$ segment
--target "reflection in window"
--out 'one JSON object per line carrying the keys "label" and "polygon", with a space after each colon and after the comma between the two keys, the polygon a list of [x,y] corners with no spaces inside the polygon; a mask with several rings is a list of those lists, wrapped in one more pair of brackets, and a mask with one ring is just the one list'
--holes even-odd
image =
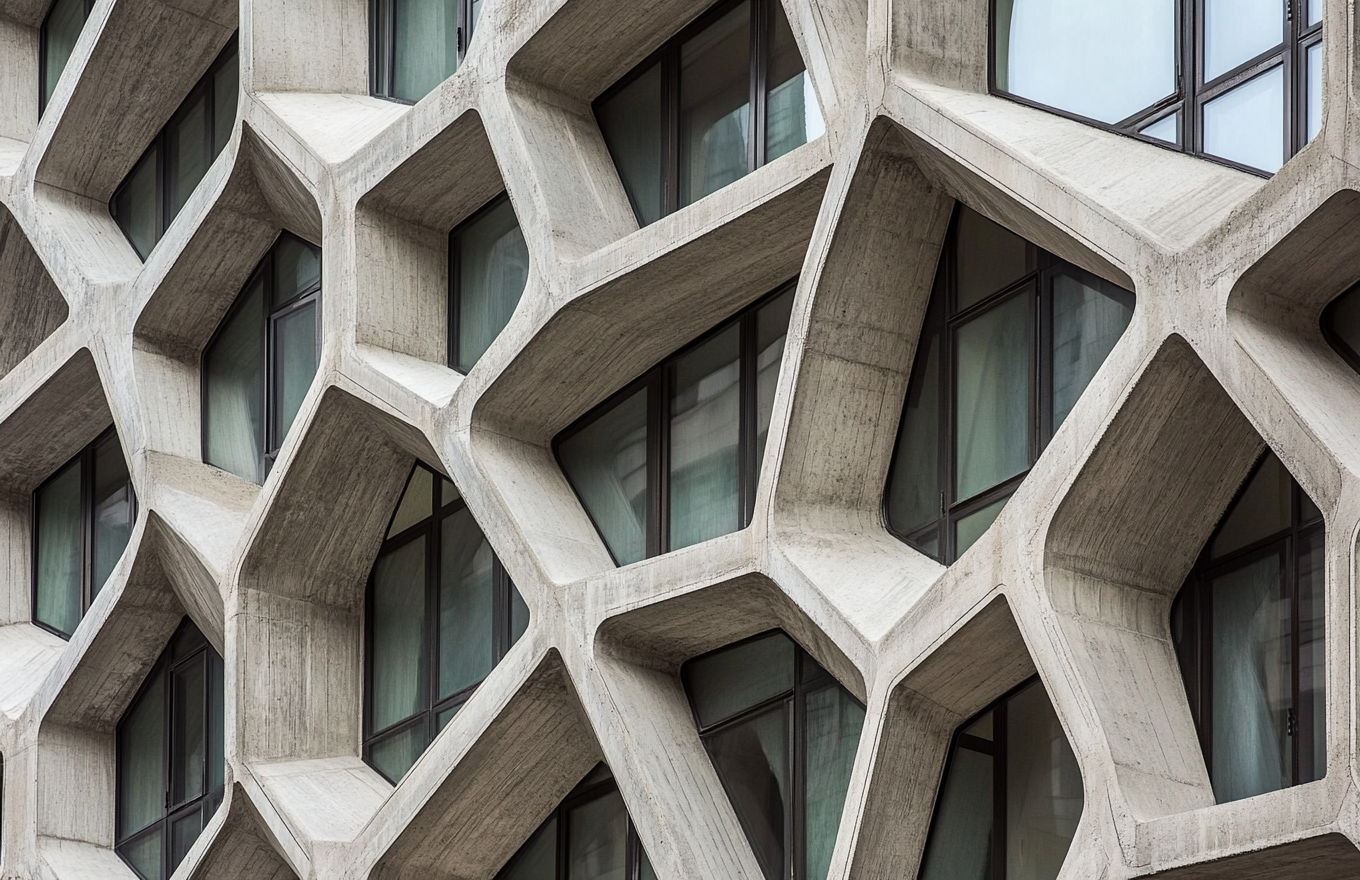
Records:
{"label": "reflection in window", "polygon": [[1320,512],[1273,453],[1264,454],[1215,531],[1172,608],[1172,633],[1216,800],[1221,804],[1323,778],[1326,772],[1325,675],[1325,528]]}
{"label": "reflection in window", "polygon": [[960,204],[950,227],[918,345],[885,495],[885,513],[890,530],[925,553],[948,563],[957,559],[992,523],[1115,345],[1132,317],[1133,295],[1056,257]]}
{"label": "reflection in window", "polygon": [[119,723],[117,731],[117,853],[145,880],[163,880],[173,873],[222,801],[224,786],[223,660],[189,619],[185,618]]}
{"label": "reflection in window", "polygon": [[370,577],[367,604],[367,692],[363,752],[365,760],[393,783],[402,777],[528,627],[529,610],[453,484],[424,465],[416,463],[394,513]]}
{"label": "reflection in window", "polygon": [[111,214],[140,257],[145,260],[184,205],[230,137],[236,116],[239,80],[237,39],[234,35],[117,189],[110,203]]}
{"label": "reflection in window", "polygon": [[681,672],[701,737],[767,880],[824,880],[828,872],[864,718],[864,707],[784,633],[775,631],[687,661]]}
{"label": "reflection in window", "polygon": [[554,445],[558,460],[617,563],[624,565],[736,531],[749,524],[792,305],[792,282],[651,370],[556,437]]}
{"label": "reflection in window", "polygon": [[638,838],[612,774],[604,764],[598,764],[560,804],[496,876],[496,880],[655,880],[655,874]]}
{"label": "reflection in window", "polygon": [[[594,102],[595,115],[641,226],[648,224],[735,181],[760,166],[823,134],[824,125],[801,55],[779,0],[744,0],[738,3],[721,3],[666,44]],[[752,110],[752,93],[759,88],[764,89]]]}
{"label": "reflection in window", "polygon": [[217,329],[203,354],[203,460],[255,483],[262,483],[296,416],[317,369],[320,351],[321,250],[285,231],[261,261]]}
{"label": "reflection in window", "polygon": [[369,11],[372,46],[371,59],[371,87],[374,96],[414,103],[455,73],[467,49],[484,0],[372,0]]}
{"label": "reflection in window", "polygon": [[[1318,133],[1321,116],[1321,3],[1310,2],[1307,16],[1289,14],[1294,3],[1277,0],[1204,0],[1196,6],[1194,28],[1177,25],[1182,4],[1169,0],[1139,0],[1121,3],[1086,0],[996,0],[992,66],[993,91],[1004,95],[1251,170],[1271,174]],[[1203,75],[1180,75],[1180,71],[1198,71]]]}
{"label": "reflection in window", "polygon": [[508,323],[527,285],[529,266],[527,245],[508,197],[502,194],[450,234],[451,366],[462,372],[467,373]]}
{"label": "reflection in window", "polygon": [[1081,817],[1084,801],[1082,781],[1075,757],[1045,691],[1037,679],[1033,679],[960,728],[955,735],[937,800],[919,877],[923,880],[1054,880],[1059,873]]}
{"label": "reflection in window", "polygon": [[68,62],[93,6],[93,0],[54,0],[41,26],[39,38],[40,63],[39,68],[39,115],[43,113],[51,99],[60,77]]}
{"label": "reflection in window", "polygon": [[111,427],[38,487],[33,496],[33,622],[64,637],[70,637],[121,557],[129,541],[136,515],[136,500],[124,455],[116,431]]}
{"label": "reflection in window", "polygon": [[1322,313],[1321,326],[1324,336],[1331,345],[1348,363],[1355,371],[1360,372],[1360,285],[1356,285],[1332,301]]}

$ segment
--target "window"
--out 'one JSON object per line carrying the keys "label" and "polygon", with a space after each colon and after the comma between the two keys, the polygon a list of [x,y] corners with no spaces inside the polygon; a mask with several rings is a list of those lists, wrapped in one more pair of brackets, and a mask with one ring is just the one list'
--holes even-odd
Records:
{"label": "window", "polygon": [[136,500],[124,455],[114,428],[108,429],[43,483],[33,494],[33,623],[69,639],[128,545],[136,515]]}
{"label": "window", "polygon": [[67,64],[93,6],[93,0],[55,0],[42,23],[39,38],[39,115],[43,113],[51,99],[59,79]]}
{"label": "window", "polygon": [[1271,174],[1318,133],[1322,121],[1322,0],[1141,0],[1093,4],[1088,0],[993,0],[991,87],[995,93],[1258,173]]}
{"label": "window", "polygon": [[556,437],[554,446],[559,462],[616,561],[621,566],[744,528],[753,514],[755,492],[792,305],[794,281],[651,370]]}
{"label": "window", "polygon": [[960,204],[951,223],[917,349],[885,495],[885,515],[890,530],[915,548],[947,563],[956,560],[993,522],[1131,321],[1133,295],[1053,256]]}
{"label": "window", "polygon": [[865,714],[864,707],[785,634],[774,631],[687,661],[680,671],[700,735],[767,880],[826,880]]}
{"label": "window", "polygon": [[921,880],[1054,880],[1058,875],[1079,823],[1084,803],[1083,785],[1076,759],[1042,685],[1034,677],[965,725],[955,734],[933,816],[920,873]]}
{"label": "window", "polygon": [[604,764],[599,764],[567,797],[496,876],[496,880],[654,880],[655,874],[642,847],[612,775]]}
{"label": "window", "polygon": [[416,463],[394,513],[370,578],[367,601],[366,687],[367,693],[363,750],[365,760],[393,783],[400,779],[528,627],[529,610],[453,484],[424,465]]}
{"label": "window", "polygon": [[205,461],[255,483],[263,482],[298,412],[318,367],[320,351],[321,250],[285,231],[261,261],[205,348],[202,365],[203,389],[203,452]]}
{"label": "window", "polygon": [[237,111],[238,75],[237,38],[233,37],[117,189],[110,203],[111,214],[140,257],[145,260],[184,205],[230,137]]}
{"label": "window", "polygon": [[1265,453],[1215,531],[1172,608],[1172,633],[1216,800],[1223,803],[1323,778],[1326,772],[1325,659],[1325,528],[1320,512],[1273,453]]}
{"label": "window", "polygon": [[468,372],[508,323],[527,285],[529,266],[527,245],[507,195],[502,194],[450,233],[450,365],[464,373]]}
{"label": "window", "polygon": [[117,853],[145,880],[163,880],[173,873],[222,801],[224,785],[223,661],[188,617],[184,619],[117,727]]}
{"label": "window", "polygon": [[371,88],[374,96],[412,103],[417,101],[454,73],[467,51],[471,36],[485,0],[370,0]]}
{"label": "window", "polygon": [[1320,323],[1323,334],[1329,343],[1348,363],[1355,371],[1360,372],[1360,284],[1351,288],[1332,301],[1323,312]]}
{"label": "window", "polygon": [[594,102],[594,113],[640,224],[645,226],[745,176],[749,172],[823,134],[824,123],[793,34],[779,0],[744,0],[719,3],[648,58]]}

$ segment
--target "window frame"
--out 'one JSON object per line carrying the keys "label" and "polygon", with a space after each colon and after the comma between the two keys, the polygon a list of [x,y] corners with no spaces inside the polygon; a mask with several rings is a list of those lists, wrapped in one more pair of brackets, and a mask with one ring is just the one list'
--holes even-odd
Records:
{"label": "window frame", "polygon": [[[450,369],[465,375],[459,365],[461,357],[460,333],[461,329],[462,283],[461,275],[462,249],[455,246],[455,240],[468,229],[504,204],[510,204],[513,212],[513,207],[507,189],[503,191],[475,210],[451,229],[448,235],[448,318],[447,361]],[[522,230],[516,213],[516,225]]]}
{"label": "window frame", "polygon": [[1320,313],[1319,326],[1325,341],[1347,364],[1355,372],[1360,373],[1360,355],[1335,329],[1334,315],[1348,297],[1360,295],[1360,283],[1351,286],[1330,300]]}
{"label": "window frame", "polygon": [[[370,96],[413,107],[418,102],[399,97],[391,93],[395,74],[394,0],[368,0],[369,42],[368,64]],[[456,47],[455,74],[466,58],[476,29],[472,11],[474,0],[453,0],[456,6]]]}
{"label": "window frame", "polygon": [[[462,494],[447,502],[443,501],[445,475],[417,460],[403,484],[403,496],[417,470],[426,470],[432,478],[431,511],[418,521],[395,535],[388,534],[401,507],[400,498],[388,520],[383,540],[368,576],[365,593],[363,653],[363,681],[364,691],[361,739],[361,755],[364,762],[394,785],[401,781],[389,779],[372,761],[372,746],[396,734],[420,726],[426,730],[426,750],[438,735],[438,715],[467,703],[485,678],[443,698],[439,694],[440,623],[439,610],[443,521],[469,508]],[[374,620],[377,561],[421,537],[425,540],[424,616],[422,638],[422,657],[427,671],[419,710],[380,729],[373,729],[375,634]],[[517,588],[492,546],[493,601],[492,606],[492,669],[500,663],[516,642],[513,632],[513,593]],[[483,530],[483,536],[490,547],[490,539]]]}
{"label": "window frame", "polygon": [[93,548],[94,510],[93,485],[95,476],[94,467],[97,449],[111,438],[117,443],[129,473],[128,488],[131,501],[130,522],[134,530],[139,512],[139,505],[132,477],[132,468],[116,431],[116,425],[110,425],[72,457],[61,464],[30,493],[29,521],[31,525],[30,556],[30,622],[42,629],[69,641],[75,633],[65,633],[37,618],[38,599],[40,530],[39,509],[39,494],[72,464],[79,463],[80,471],[81,610],[80,619],[84,618],[103,584],[94,585],[94,559]]}
{"label": "window frame", "polygon": [[[1260,177],[1270,178],[1273,173],[1203,151],[1203,106],[1233,88],[1277,66],[1283,66],[1283,156],[1285,163],[1310,142],[1307,136],[1307,50],[1321,42],[1325,16],[1316,24],[1307,24],[1308,0],[1285,0],[1280,43],[1205,83],[1204,79],[1205,31],[1205,0],[1176,0],[1174,57],[1177,83],[1175,92],[1117,122],[1108,123],[1015,94],[997,86],[996,60],[998,43],[997,0],[988,0],[988,93],[1009,100],[1168,149],[1202,158]],[[1180,112],[1176,143],[1143,134],[1141,130]]]}
{"label": "window frame", "polygon": [[[55,10],[56,0],[49,5],[39,29],[38,56],[38,118],[42,118],[48,106],[47,91],[47,71],[48,29],[51,16]],[[87,23],[94,6],[94,0],[83,0],[84,20]]]}

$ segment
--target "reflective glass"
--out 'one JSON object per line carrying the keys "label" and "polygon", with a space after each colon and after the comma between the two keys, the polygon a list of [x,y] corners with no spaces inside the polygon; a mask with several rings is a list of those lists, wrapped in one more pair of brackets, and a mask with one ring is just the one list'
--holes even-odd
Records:
{"label": "reflective glass", "polygon": [[492,549],[468,510],[464,508],[442,520],[441,561],[439,604],[439,667],[438,694],[440,698],[452,695],[483,680],[492,669],[494,660],[492,643],[494,590]]}
{"label": "reflective glass", "polygon": [[567,880],[626,880],[628,816],[621,797],[617,790],[570,810],[567,816],[568,841]]}
{"label": "reflective glass", "polygon": [[386,535],[389,538],[397,535],[432,515],[434,478],[432,472],[422,467],[417,466],[412,471]]}
{"label": "reflective glass", "polygon": [[794,296],[794,291],[790,290],[765,305],[758,311],[756,319],[757,327],[756,364],[757,424],[756,455],[757,477],[762,463],[773,409]]}
{"label": "reflective glass", "polygon": [[276,444],[282,443],[295,419],[315,374],[318,360],[317,343],[317,307],[314,300],[277,319],[274,326],[275,342],[275,372]]}
{"label": "reflective glass", "polygon": [[321,253],[319,249],[290,235],[281,235],[271,252],[274,284],[271,308],[276,308],[319,286],[321,279]]}
{"label": "reflective glass", "polygon": [[940,333],[937,314],[940,301],[938,291],[932,296],[931,313],[926,317],[914,361],[893,458],[893,465],[886,494],[886,514],[890,525],[901,534],[938,517],[941,505],[939,472],[940,364]]}
{"label": "reflective glass", "polygon": [[264,282],[257,278],[239,299],[204,355],[205,386],[205,461],[252,482],[262,482],[263,440],[263,361]]}
{"label": "reflective glass", "polygon": [[1308,6],[1308,24],[1313,25],[1321,22],[1323,15],[1323,0],[1307,0]]}
{"label": "reflective glass", "polygon": [[145,260],[158,240],[160,233],[158,214],[158,189],[156,179],[158,149],[154,144],[134,167],[114,196],[113,211],[117,222],[132,244],[140,257]]}
{"label": "reflective glass", "polygon": [[1008,496],[970,514],[960,517],[955,524],[955,557],[960,556],[977,541],[997,518],[1009,499]]}
{"label": "reflective glass", "polygon": [[210,677],[209,692],[208,748],[207,753],[208,787],[210,791],[218,789],[224,784],[225,761],[224,754],[224,702],[223,661],[213,652],[209,652],[209,673]]}
{"label": "reflective glass", "polygon": [[176,216],[206,173],[211,160],[211,144],[208,140],[207,115],[208,111],[206,94],[201,94],[166,127],[166,151],[168,198],[166,225]]}
{"label": "reflective glass", "polygon": [[662,217],[662,129],[661,66],[658,62],[607,100],[596,105],[595,112],[604,138],[640,225],[644,227]]}
{"label": "reflective glass", "polygon": [[994,70],[998,88],[1045,105],[1107,123],[1118,122],[1176,92],[1176,0],[997,0]]}
{"label": "reflective glass", "polygon": [[1052,430],[1057,430],[1129,324],[1133,313],[1130,307],[1070,274],[1060,274],[1053,278],[1052,329]]}
{"label": "reflective glass", "polygon": [[50,100],[83,28],[86,19],[85,0],[56,0],[49,11],[42,30],[43,48],[43,71],[44,89],[42,97],[44,108]]}
{"label": "reflective glass", "polygon": [[460,702],[436,713],[435,724],[435,734],[438,735],[448,724],[462,707],[466,703]]}
{"label": "reflective glass", "polygon": [[1082,813],[1084,797],[1080,771],[1059,721],[1043,688],[1036,683],[1008,700],[1006,728],[1006,880],[1052,880],[1057,877],[1072,841]]}
{"label": "reflective glass", "polygon": [[950,759],[933,820],[920,876],[921,880],[991,880],[993,873],[990,855],[993,829],[993,756],[957,746]]}
{"label": "reflective glass", "polygon": [[182,860],[202,832],[203,818],[201,811],[195,811],[171,823],[171,835],[170,862],[167,868],[167,873],[172,873]]}
{"label": "reflective glass", "polygon": [[468,372],[509,321],[527,285],[529,266],[527,246],[509,199],[503,199],[486,212],[460,229],[455,236],[458,278],[457,295],[457,370]]}
{"label": "reflective glass", "polygon": [[131,843],[125,843],[118,848],[119,853],[143,880],[159,880],[163,876],[161,868],[163,825],[153,831]]}
{"label": "reflective glass", "polygon": [[472,0],[470,7],[470,14],[469,31],[475,30],[475,26],[479,18],[485,0]]}
{"label": "reflective glass", "polygon": [[741,512],[738,445],[740,434],[741,402],[740,324],[732,324],[713,338],[674,361],[670,409],[670,454],[669,459],[670,549],[683,548],[739,529]]}
{"label": "reflective glass", "polygon": [[116,434],[112,434],[95,445],[92,484],[93,525],[92,570],[91,592],[97,594],[123,553],[130,539],[135,513],[135,501],[125,459]]}
{"label": "reflective glass", "polygon": [[178,667],[171,676],[172,698],[171,807],[176,806],[198,797],[204,793],[207,739],[206,730],[206,687],[207,683],[206,654],[200,654],[197,658]]}
{"label": "reflective glass", "polygon": [[806,880],[825,880],[828,874],[855,757],[863,725],[865,710],[838,685],[831,685],[811,691],[806,697],[805,722],[806,753],[805,758],[806,786]]}
{"label": "reflective glass", "polygon": [[557,820],[555,815],[547,820],[530,838],[521,848],[503,872],[498,876],[498,880],[552,880],[556,877],[557,847]]}
{"label": "reflective glass", "polygon": [[1176,144],[1180,142],[1179,129],[1179,122],[1180,114],[1177,112],[1142,128],[1140,134],[1170,143]]}
{"label": "reflective glass", "polygon": [[1333,301],[1326,312],[1324,318],[1326,329],[1339,338],[1340,342],[1350,351],[1346,352],[1353,361],[1353,367],[1360,362],[1360,286],[1349,289]]}
{"label": "reflective glass", "polygon": [[703,655],[686,663],[682,672],[686,689],[695,708],[700,726],[706,728],[775,696],[792,690],[794,683],[795,645],[785,634],[776,632],[763,637]]}
{"label": "reflective glass", "polygon": [[1305,60],[1307,81],[1306,107],[1307,127],[1307,141],[1313,140],[1320,131],[1323,105],[1322,85],[1323,81],[1322,76],[1323,71],[1322,42],[1307,47]]}
{"label": "reflective glass", "polygon": [[457,0],[392,0],[393,56],[393,72],[392,95],[403,100],[417,101],[455,72],[457,67]]}
{"label": "reflective glass", "polygon": [[1300,721],[1300,755],[1301,783],[1322,779],[1327,770],[1326,719],[1325,594],[1326,588],[1324,540],[1320,536],[1300,539],[1298,567],[1299,617],[1299,704],[1297,714]]}
{"label": "reflective glass", "polygon": [[1283,67],[1278,65],[1204,104],[1204,149],[1206,153],[1270,173],[1277,171],[1284,162],[1284,80]]}
{"label": "reflective glass", "polygon": [[370,762],[377,770],[394,783],[398,782],[420,757],[427,745],[423,722],[384,737],[370,745]]}
{"label": "reflective glass", "polygon": [[234,52],[215,73],[213,79],[214,106],[213,117],[213,136],[212,153],[214,157],[222,151],[230,138],[236,116],[239,86],[239,60]]}
{"label": "reflective glass", "polygon": [[816,97],[793,33],[780,3],[774,3],[768,77],[766,136],[766,162],[771,161],[822,135],[825,128]]}
{"label": "reflective glass", "polygon": [[40,488],[36,494],[36,555],[34,619],[68,635],[73,633],[82,616],[82,575],[81,468],[80,461],[76,459]]}
{"label": "reflective glass", "polygon": [[699,34],[682,44],[680,51],[680,206],[687,205],[743,177],[750,168],[750,8],[747,0]]}
{"label": "reflective glass", "polygon": [[145,685],[141,694],[123,717],[118,733],[119,755],[118,766],[119,836],[125,837],[164,817],[166,788],[163,771],[165,723],[164,669],[158,669]]}
{"label": "reflective glass", "polygon": [[961,311],[1008,286],[1032,270],[1035,262],[1035,249],[1025,240],[984,216],[966,207],[960,207],[956,234],[957,250],[957,300],[954,310]]}
{"label": "reflective glass", "polygon": [[1204,81],[1208,82],[1281,43],[1284,39],[1285,15],[1284,3],[1288,0],[1204,0],[1205,42]]}
{"label": "reflective glass", "polygon": [[425,601],[425,540],[422,536],[378,558],[373,571],[371,730],[379,731],[420,711],[424,687],[423,636]]}
{"label": "reflective glass", "polygon": [[789,703],[783,703],[770,710],[706,738],[705,743],[720,778],[767,880],[779,880],[784,876],[786,853],[785,826],[792,802],[789,781]]}
{"label": "reflective glass", "polygon": [[530,611],[521,594],[512,583],[510,587],[511,609],[511,641],[512,645],[518,641],[527,630],[530,620]]}
{"label": "reflective glass", "polygon": [[1293,479],[1280,460],[1272,453],[1267,453],[1215,532],[1210,549],[1211,559],[1220,557],[1288,528],[1291,522]]}
{"label": "reflective glass", "polygon": [[560,443],[558,451],[564,469],[583,504],[616,560],[622,566],[646,557],[647,479],[647,392],[644,388],[601,415],[594,421]]}
{"label": "reflective glass", "polygon": [[1024,471],[1029,466],[1030,341],[1029,296],[1017,295],[955,330],[955,411],[956,415],[955,464],[956,499],[963,500]]}

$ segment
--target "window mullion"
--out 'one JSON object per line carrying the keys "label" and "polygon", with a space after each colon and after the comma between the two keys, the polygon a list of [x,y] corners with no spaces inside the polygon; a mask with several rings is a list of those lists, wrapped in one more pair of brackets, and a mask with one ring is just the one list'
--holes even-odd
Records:
{"label": "window mullion", "polygon": [[[433,707],[439,698],[440,607],[439,598],[441,576],[440,567],[441,557],[442,517],[435,512],[428,521],[426,541],[426,571],[424,652],[426,659],[426,700],[421,708],[424,719],[425,747],[432,741],[434,733]],[[440,481],[436,475],[433,498],[437,502],[441,493]]]}

